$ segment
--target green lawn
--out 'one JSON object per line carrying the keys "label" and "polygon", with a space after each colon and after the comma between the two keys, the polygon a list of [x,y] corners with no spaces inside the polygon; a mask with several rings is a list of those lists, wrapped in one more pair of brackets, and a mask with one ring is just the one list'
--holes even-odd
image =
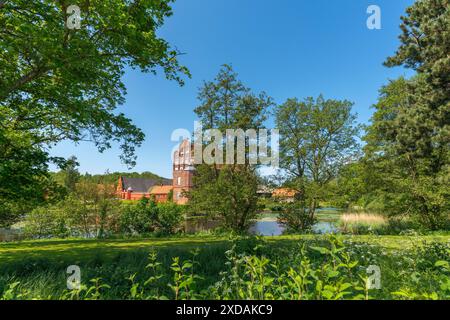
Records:
{"label": "green lawn", "polygon": [[[307,235],[265,237],[263,242],[255,238],[240,239],[233,242],[227,237],[220,237],[209,235],[194,235],[165,238],[89,240],[78,239],[26,241],[0,244],[0,298],[11,283],[20,283],[19,291],[24,290],[28,299],[59,298],[64,294],[67,279],[66,268],[70,265],[78,265],[82,270],[84,283],[88,284],[90,279],[101,279],[102,283],[110,284],[111,288],[103,292],[102,299],[129,299],[131,287],[129,277],[136,273],[136,280],[142,283],[150,276],[147,269],[149,251],[156,250],[162,270],[159,284],[154,289],[173,299],[173,294],[168,285],[173,279],[172,265],[174,257],[180,257],[180,262],[192,258],[194,249],[199,248],[200,252],[196,259],[195,273],[200,276],[196,285],[198,292],[208,292],[210,287],[216,285],[221,278],[221,273],[228,268],[226,254],[233,244],[237,247],[237,252],[252,254],[258,252],[284,268],[289,267],[298,268],[298,262],[295,257],[300,251],[298,244],[305,241],[309,248],[326,245],[325,236]],[[383,271],[383,290],[373,293],[376,299],[393,299],[392,292],[414,286],[414,292],[433,292],[440,287],[443,275],[433,267],[437,260],[447,259],[441,248],[436,243],[450,243],[450,234],[445,235],[409,236],[340,236],[346,243],[346,250],[363,267],[370,265],[379,265]],[[327,260],[310,248],[308,255],[312,261],[322,264]],[[419,274],[423,278],[418,282],[411,282],[412,274]],[[434,244],[421,249],[418,253],[417,249],[424,245],[424,241]],[[446,293],[442,291],[439,296],[444,298]]]}
{"label": "green lawn", "polygon": [[185,237],[142,239],[110,239],[106,240],[90,239],[63,239],[47,240],[25,241],[0,244],[0,266],[2,263],[15,262],[24,259],[45,259],[61,261],[67,260],[86,261],[96,257],[102,256],[105,260],[123,252],[168,248],[180,248],[187,249],[213,245],[224,242],[225,238],[209,237],[190,237]]}
{"label": "green lawn", "polygon": [[[0,244],[0,265],[5,263],[16,262],[25,259],[45,259],[61,261],[84,261],[101,256],[104,259],[112,258],[116,255],[124,252],[157,249],[167,249],[174,248],[186,250],[197,248],[225,245],[229,242],[225,237],[207,236],[185,236],[181,237],[144,239],[118,239],[100,240],[94,239],[90,240],[82,239],[25,241]],[[431,242],[450,242],[450,235],[418,236],[411,237],[405,236],[378,236],[364,235],[362,236],[341,236],[347,240],[351,240],[355,242],[368,243],[380,246],[388,250],[397,249],[407,249],[419,245],[424,241]],[[275,245],[282,245],[294,243],[301,239],[310,240],[320,238],[320,236],[310,235],[265,237],[268,242]]]}

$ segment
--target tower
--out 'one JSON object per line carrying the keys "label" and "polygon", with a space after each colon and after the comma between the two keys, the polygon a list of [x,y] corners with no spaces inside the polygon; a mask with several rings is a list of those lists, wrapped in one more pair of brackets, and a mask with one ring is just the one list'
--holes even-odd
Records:
{"label": "tower", "polygon": [[175,203],[180,204],[186,204],[188,200],[183,194],[191,189],[193,185],[193,177],[195,169],[194,167],[194,163],[193,146],[188,139],[183,140],[178,149],[174,152],[173,159],[173,199]]}

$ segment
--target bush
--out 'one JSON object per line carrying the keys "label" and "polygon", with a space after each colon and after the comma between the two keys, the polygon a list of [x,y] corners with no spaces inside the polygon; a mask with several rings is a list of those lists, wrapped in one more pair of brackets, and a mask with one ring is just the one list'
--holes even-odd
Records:
{"label": "bush", "polygon": [[134,234],[147,233],[155,231],[156,224],[158,216],[158,209],[156,203],[145,198],[135,204],[127,205],[122,207],[122,211],[120,216],[119,223],[121,232],[128,234]]}
{"label": "bush", "polygon": [[35,209],[26,216],[24,231],[25,235],[30,238],[44,238],[55,237],[64,238],[70,235],[68,224],[68,219],[60,206],[43,206]]}
{"label": "bush", "polygon": [[282,212],[283,210],[283,206],[279,204],[275,204],[270,207],[271,211],[276,212]]}
{"label": "bush", "polygon": [[169,202],[167,203],[157,204],[152,200],[144,198],[137,203],[124,206],[120,218],[120,230],[127,234],[142,234],[154,232],[159,232],[165,234],[172,234],[176,232],[184,218],[183,215],[183,208],[176,204]]}
{"label": "bush", "polygon": [[283,204],[283,208],[278,217],[278,222],[286,227],[286,232],[301,232],[310,231],[312,227],[316,222],[316,219],[310,215],[309,210],[299,202],[297,201],[293,203],[287,203]]}
{"label": "bush", "polygon": [[184,218],[183,216],[182,207],[173,203],[169,203],[159,204],[157,207],[158,211],[157,218],[157,222],[159,231],[166,234],[172,234],[176,232]]}
{"label": "bush", "polygon": [[113,199],[99,199],[95,202],[82,200],[73,195],[56,204],[39,207],[25,216],[24,233],[27,238],[49,238],[54,237],[63,238],[71,236],[78,237],[104,237],[120,233],[128,235],[145,234],[156,232],[167,234],[173,234],[178,230],[183,219],[183,207],[170,203],[156,205],[154,201],[143,199],[137,203],[124,205]]}

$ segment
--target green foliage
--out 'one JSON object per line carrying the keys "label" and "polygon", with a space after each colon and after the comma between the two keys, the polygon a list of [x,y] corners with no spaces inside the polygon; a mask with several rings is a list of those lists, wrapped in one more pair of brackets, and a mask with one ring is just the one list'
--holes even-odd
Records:
{"label": "green foliage", "polygon": [[373,173],[379,183],[375,185],[375,191],[386,199],[386,210],[393,214],[409,214],[425,227],[435,230],[443,227],[450,211],[449,175],[450,161],[450,150],[448,146],[450,111],[450,95],[448,89],[450,82],[450,68],[449,45],[445,38],[450,29],[450,6],[448,0],[418,0],[407,10],[401,26],[400,45],[395,55],[387,59],[386,65],[390,67],[400,65],[417,71],[417,76],[409,80],[401,78],[390,83],[381,89],[379,101],[375,106],[376,110],[366,138],[368,145],[366,152],[368,160],[367,170]]}
{"label": "green foliage", "polygon": [[62,238],[67,237],[69,234],[68,226],[69,226],[69,218],[59,204],[58,206],[44,206],[35,209],[28,214],[26,218],[24,232],[28,237],[37,238],[57,237]]}
{"label": "green foliage", "polygon": [[276,124],[281,136],[280,147],[280,166],[286,174],[286,185],[298,191],[297,200],[299,205],[309,212],[305,216],[309,215],[312,222],[318,203],[328,196],[330,184],[344,164],[355,158],[359,149],[356,139],[359,132],[359,126],[355,125],[356,116],[351,111],[352,103],[348,101],[326,100],[322,95],[315,99],[310,97],[301,102],[296,99],[289,99],[275,110]]}
{"label": "green foliage", "polygon": [[[401,43],[395,55],[388,58],[385,63],[388,67],[403,66],[413,69],[423,76],[424,81],[415,93],[415,98],[412,102],[418,102],[411,112],[416,118],[426,116],[423,112],[430,111],[424,123],[413,121],[407,122],[405,127],[401,129],[406,133],[409,126],[415,126],[422,133],[428,133],[423,136],[418,137],[421,142],[416,150],[417,153],[427,152],[426,148],[432,146],[428,143],[432,141],[441,146],[432,149],[439,149],[446,140],[445,136],[448,134],[448,127],[449,112],[448,107],[449,99],[448,86],[450,79],[450,65],[448,33],[450,29],[450,0],[423,0],[416,2],[406,10],[406,14],[402,19],[401,29],[402,33],[399,38]],[[436,128],[432,133],[431,128]]]}
{"label": "green foliage", "polygon": [[168,194],[167,197],[168,202],[173,202],[174,198],[174,194],[173,189],[171,189]]}
{"label": "green foliage", "polygon": [[165,234],[171,234],[175,233],[181,224],[184,219],[182,207],[176,204],[168,202],[169,203],[164,203],[158,204],[158,208],[157,223],[159,231]]}
{"label": "green foliage", "polygon": [[80,174],[77,168],[79,165],[75,156],[71,156],[67,161],[65,165],[62,170],[62,172],[64,176],[64,185],[69,192],[74,192],[76,189],[76,184],[79,182],[80,178]]}
{"label": "green foliage", "polygon": [[[449,244],[427,243],[386,253],[385,249],[370,243],[359,243],[332,236],[308,241],[303,241],[287,244],[269,242],[259,239],[236,238],[226,246],[206,246],[201,251],[186,247],[183,251],[178,247],[140,252],[122,254],[104,264],[93,262],[83,266],[83,278],[80,290],[65,291],[65,277],[60,271],[60,266],[54,265],[54,272],[49,263],[36,264],[27,271],[14,268],[14,274],[3,273],[0,277],[0,298],[5,299],[145,299],[206,299],[247,300],[252,299],[271,300],[275,299],[290,300],[408,299],[450,299],[449,282]],[[381,290],[369,289],[366,270],[369,265],[378,265],[381,270]]]}
{"label": "green foliage", "polygon": [[162,68],[167,78],[183,83],[181,76],[188,73],[187,69],[179,64],[177,58],[179,52],[171,48],[165,40],[157,37],[156,32],[163,24],[166,17],[172,15],[171,0],[133,1],[114,0],[107,2],[97,0],[80,3],[82,18],[81,30],[69,30],[66,26],[68,4],[64,2],[14,0],[3,3],[0,15],[0,68],[2,76],[0,80],[0,123],[14,132],[28,132],[36,145],[51,144],[67,139],[77,141],[89,139],[102,151],[110,147],[112,141],[119,142],[123,151],[122,160],[130,166],[135,163],[134,148],[142,143],[144,134],[122,114],[115,112],[116,107],[124,102],[125,88],[121,78],[126,67],[138,68],[144,72],[155,73],[158,67]]}
{"label": "green foliage", "polygon": [[[433,164],[433,155],[427,159],[419,155],[412,149],[404,153],[404,145],[399,138],[404,122],[403,118],[408,110],[413,107],[410,103],[411,99],[410,85],[416,85],[418,78],[407,81],[401,78],[382,88],[379,101],[375,106],[376,110],[372,119],[372,124],[368,128],[366,138],[365,157],[360,164],[364,172],[365,182],[363,189],[368,199],[377,200],[382,203],[381,210],[391,215],[408,215],[425,227],[434,230],[444,227],[450,210],[449,204],[450,194],[447,187],[448,174],[444,165],[438,170]],[[444,157],[438,162],[446,161]],[[417,139],[416,144],[422,143]]]}
{"label": "green foliage", "polygon": [[117,226],[119,202],[115,198],[115,189],[107,185],[101,185],[89,183],[78,183],[74,192],[64,199],[54,204],[48,204],[37,208],[27,214],[25,218],[25,234],[29,237],[36,238],[77,236],[90,237],[94,236],[103,237],[108,233],[113,233],[117,232]]}
{"label": "green foliage", "polygon": [[181,262],[179,257],[174,257],[173,262],[171,266],[171,270],[173,271],[173,283],[169,283],[169,287],[172,289],[174,296],[174,300],[187,300],[194,299],[197,295],[193,289],[195,289],[195,281],[202,278],[194,273],[194,267],[198,264],[195,260],[195,258],[199,253],[199,251],[194,251],[192,260],[188,260]]}
{"label": "green foliage", "polygon": [[[52,161],[57,162],[61,159],[51,159],[47,153],[34,144],[29,135],[12,131],[7,128],[0,125],[0,227],[7,227],[19,221],[27,211],[31,211],[35,207],[42,204],[46,201],[52,201],[59,198],[62,194],[61,188],[53,181],[48,173],[48,162]],[[0,121],[2,116],[0,112]]]}
{"label": "green foliage", "polygon": [[144,198],[136,204],[133,204],[124,206],[120,218],[120,231],[129,234],[144,234],[154,232],[158,232],[164,234],[173,234],[177,232],[184,218],[182,207],[173,203],[165,203],[157,204],[152,200]]}
{"label": "green foliage", "polygon": [[[368,172],[361,160],[347,164],[346,164],[340,168],[337,178],[333,180],[330,184],[331,198],[330,196],[331,204],[339,208],[347,209],[351,209],[357,206],[364,208],[368,208],[366,206],[369,201],[361,198],[367,195],[369,186],[367,182]],[[376,212],[371,210],[368,212]]]}
{"label": "green foliage", "polygon": [[286,227],[286,230],[289,234],[290,232],[294,233],[305,232],[311,231],[312,226],[317,222],[316,218],[310,214],[309,210],[299,201],[295,201],[292,203],[288,203],[282,204],[282,209],[278,216],[278,222]]}
{"label": "green foliage", "polygon": [[218,218],[222,220],[225,227],[240,233],[247,231],[252,219],[256,218],[258,211],[258,198],[257,194],[258,180],[255,170],[251,168],[227,166],[223,166],[220,170],[208,165],[199,165],[194,176],[194,188],[189,193],[189,198],[190,202],[189,207],[193,213],[202,213],[210,217]]}
{"label": "green foliage", "polygon": [[267,118],[267,109],[273,105],[272,98],[268,97],[264,92],[257,94],[252,93],[251,89],[246,87],[238,78],[238,76],[230,65],[223,65],[214,81],[207,82],[199,89],[198,99],[201,104],[194,111],[198,117],[202,120],[204,129],[220,129],[223,133],[228,129],[254,129],[256,130],[263,127],[263,123]]}
{"label": "green foliage", "polygon": [[418,224],[423,228],[435,230],[446,228],[450,210],[449,176],[450,160],[450,152],[448,147],[450,98],[448,89],[450,64],[448,41],[444,40],[449,30],[450,13],[448,0],[423,0],[416,2],[406,10],[406,16],[402,17],[400,45],[395,55],[387,59],[385,64],[390,67],[401,65],[416,71],[417,75],[410,79],[401,78],[391,81],[380,89],[380,93],[371,124],[368,128],[364,139],[367,143],[364,149],[365,156],[357,162],[349,164],[341,170],[339,177],[334,183],[335,203],[342,207],[358,207],[370,212],[377,212],[393,216],[408,216],[413,224]]}
{"label": "green foliage", "polygon": [[[218,218],[224,222],[224,227],[241,233],[247,231],[251,220],[257,216],[258,202],[257,191],[259,180],[255,166],[248,163],[248,154],[245,154],[245,164],[233,165],[223,165],[219,163],[210,166],[205,164],[197,166],[194,178],[194,187],[188,194],[191,209],[193,214],[203,214],[211,217]],[[273,104],[272,99],[264,93],[255,94],[240,81],[230,65],[224,65],[213,82],[205,82],[198,95],[201,105],[194,110],[196,114],[203,122],[203,129],[219,129],[223,135],[229,129],[234,130],[241,129],[245,131],[249,129],[257,130],[264,128],[264,122],[267,118],[268,110]],[[245,137],[245,150],[249,149],[249,138]],[[234,161],[238,158],[234,150]],[[216,143],[225,143],[224,140]]]}
{"label": "green foliage", "polygon": [[[102,174],[91,174],[87,173],[80,175],[79,180],[80,182],[102,184],[108,184],[116,186],[118,182],[120,176],[125,176],[131,178],[144,178],[157,180],[162,182],[164,178],[157,175],[151,172],[140,172],[142,173],[134,172],[106,172]],[[65,174],[63,170],[55,173],[51,173],[55,180],[59,182],[60,184],[64,184]]]}
{"label": "green foliage", "polygon": [[[126,91],[121,79],[126,67],[138,68],[144,72],[154,73],[161,67],[167,78],[183,84],[182,76],[190,74],[177,60],[179,52],[155,34],[166,18],[172,15],[171,0],[133,1],[115,0],[106,2],[99,0],[78,2],[81,9],[82,21],[81,30],[69,30],[66,26],[68,4],[64,1],[43,1],[10,0],[2,2],[0,13],[0,136],[0,226],[11,226],[32,209],[62,192],[48,175],[48,166],[51,161],[64,168],[62,159],[50,158],[47,152],[48,148],[63,140],[93,142],[100,152],[110,148],[112,142],[120,143],[122,151],[122,160],[129,166],[135,165],[135,148],[143,142],[144,134],[121,113],[116,112],[117,106],[123,104]],[[66,182],[68,189],[73,191],[77,178],[72,166],[72,173]]]}
{"label": "green foliage", "polygon": [[126,205],[120,203],[115,197],[114,188],[108,189],[108,185],[100,185],[82,182],[77,185],[76,192],[56,204],[49,204],[35,209],[26,215],[25,224],[25,235],[30,238],[47,238],[56,237],[60,238],[71,237],[108,237],[119,234],[132,235],[156,232],[163,234],[173,234],[179,231],[181,223],[184,218],[183,208],[173,203],[157,204],[151,200],[144,198],[137,203]]}
{"label": "green foliage", "polygon": [[147,199],[148,198],[144,198],[137,203],[138,204],[124,206],[120,216],[120,226],[121,232],[132,234],[139,233],[149,233],[154,231],[158,214],[156,203]]}
{"label": "green foliage", "polygon": [[[449,267],[450,259],[450,246],[433,243],[425,243],[415,250],[415,256],[407,267],[409,272],[408,277],[412,284],[404,284],[399,290],[392,293],[394,297],[405,300],[446,300],[450,299],[450,271]],[[433,285],[429,283],[430,273],[434,281]],[[420,288],[413,288],[418,285]]]}

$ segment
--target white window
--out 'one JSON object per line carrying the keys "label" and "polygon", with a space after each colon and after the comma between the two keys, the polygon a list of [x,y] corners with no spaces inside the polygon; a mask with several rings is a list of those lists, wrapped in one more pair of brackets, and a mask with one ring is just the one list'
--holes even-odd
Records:
{"label": "white window", "polygon": [[180,176],[179,178],[178,176],[177,183],[180,187],[181,185],[181,181],[182,181]]}

